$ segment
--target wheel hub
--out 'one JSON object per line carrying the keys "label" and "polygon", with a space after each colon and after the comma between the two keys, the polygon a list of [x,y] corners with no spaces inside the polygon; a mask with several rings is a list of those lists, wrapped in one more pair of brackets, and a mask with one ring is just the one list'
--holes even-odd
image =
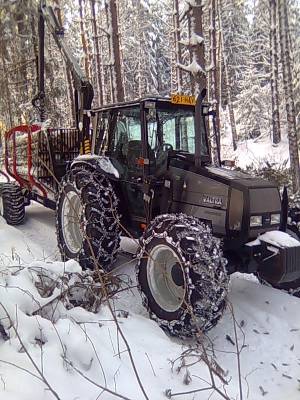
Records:
{"label": "wheel hub", "polygon": [[65,196],[63,200],[62,210],[61,215],[61,221],[62,231],[64,242],[67,247],[69,251],[75,254],[81,250],[83,242],[83,227],[82,210],[83,212],[81,201],[79,195],[74,191],[69,191]]}
{"label": "wheel hub", "polygon": [[185,296],[184,276],[182,267],[179,258],[173,249],[166,245],[157,245],[150,252],[147,264],[147,278],[149,287],[152,295],[158,305],[167,312],[175,312],[182,306]]}
{"label": "wheel hub", "polygon": [[175,263],[177,264],[174,264],[171,270],[171,276],[174,282],[177,286],[183,286],[184,284],[184,278],[183,274],[182,269],[179,263]]}

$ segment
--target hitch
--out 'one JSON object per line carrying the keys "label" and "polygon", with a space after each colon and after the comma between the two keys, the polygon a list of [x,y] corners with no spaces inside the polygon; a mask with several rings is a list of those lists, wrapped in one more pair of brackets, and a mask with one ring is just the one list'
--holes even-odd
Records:
{"label": "hitch", "polygon": [[296,280],[300,278],[300,246],[283,248],[279,248],[265,244],[267,248],[267,250],[272,252],[273,254],[267,258],[263,260],[258,270],[261,278],[275,285],[287,282],[291,282]]}
{"label": "hitch", "polygon": [[257,271],[260,277],[274,286],[280,284],[294,281],[300,278],[300,242],[283,232],[277,231],[273,231],[260,236],[253,242],[247,243],[248,252],[257,263]]}

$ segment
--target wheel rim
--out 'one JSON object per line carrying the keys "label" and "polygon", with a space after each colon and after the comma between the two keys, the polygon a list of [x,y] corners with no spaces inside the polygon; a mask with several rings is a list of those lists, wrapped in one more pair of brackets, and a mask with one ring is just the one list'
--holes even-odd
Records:
{"label": "wheel rim", "polygon": [[77,253],[81,250],[83,242],[82,221],[82,206],[80,198],[78,194],[74,191],[70,191],[64,196],[61,215],[61,222],[62,232],[65,244],[70,252]]}
{"label": "wheel rim", "polygon": [[[147,277],[149,288],[154,299],[161,308],[168,312],[174,312],[181,308],[185,297],[185,288],[184,281],[180,259],[172,249],[166,245],[158,245],[151,250],[147,263]],[[178,281],[178,269],[180,269],[181,279]],[[177,269],[177,273],[173,274],[175,269]],[[175,277],[177,274],[177,280]]]}

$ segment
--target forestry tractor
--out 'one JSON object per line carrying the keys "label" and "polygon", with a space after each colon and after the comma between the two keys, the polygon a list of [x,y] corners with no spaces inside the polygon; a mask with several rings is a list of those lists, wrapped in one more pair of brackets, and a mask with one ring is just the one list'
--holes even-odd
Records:
{"label": "forestry tractor", "polygon": [[275,287],[288,289],[300,286],[300,242],[286,233],[287,227],[288,204],[286,190],[281,198],[277,186],[271,182],[230,169],[221,162],[221,167],[212,166],[206,121],[215,117],[209,104],[204,102],[205,90],[196,99],[188,96],[174,95],[170,98],[151,96],[134,101],[91,109],[93,90],[68,48],[59,23],[53,11],[42,0],[39,11],[40,58],[39,63],[39,93],[33,103],[39,107],[42,121],[44,116],[44,23],[48,27],[65,58],[74,78],[77,129],[51,129],[40,123],[15,127],[5,133],[5,172],[8,182],[1,184],[0,213],[8,224],[15,225],[24,222],[25,208],[33,200],[55,211],[58,244],[63,260],[76,259],[85,268],[98,268],[104,273],[112,270],[119,248],[121,234],[139,239],[137,258],[137,281],[144,303],[153,319],[168,333],[181,337],[189,337],[213,327],[221,317],[226,305],[229,275],[237,271],[256,274],[260,279]]}

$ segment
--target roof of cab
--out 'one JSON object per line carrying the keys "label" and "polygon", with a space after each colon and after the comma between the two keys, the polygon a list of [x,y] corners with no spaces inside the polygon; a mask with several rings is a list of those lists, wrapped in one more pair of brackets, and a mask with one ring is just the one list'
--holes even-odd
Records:
{"label": "roof of cab", "polygon": [[[109,104],[99,107],[93,109],[92,111],[96,111],[95,112],[99,111],[106,110],[123,107],[129,107],[137,105],[139,105],[143,102],[149,101],[158,102],[164,102],[168,104],[173,104],[171,105],[176,106],[176,104],[171,103],[171,98],[169,97],[164,97],[157,95],[148,95],[141,98],[130,101]],[[195,106],[187,105],[179,105],[178,106],[189,107],[193,107]]]}

